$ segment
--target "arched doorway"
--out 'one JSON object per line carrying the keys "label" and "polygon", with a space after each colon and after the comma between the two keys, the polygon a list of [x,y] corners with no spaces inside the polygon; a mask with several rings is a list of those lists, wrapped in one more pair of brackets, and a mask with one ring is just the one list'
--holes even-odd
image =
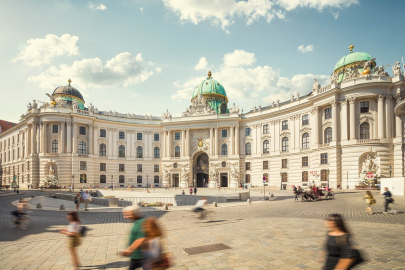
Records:
{"label": "arched doorway", "polygon": [[206,153],[202,153],[200,154],[194,158],[194,167],[193,165],[194,171],[194,179],[193,185],[195,185],[198,187],[203,187],[208,186],[209,174],[209,158],[207,154]]}

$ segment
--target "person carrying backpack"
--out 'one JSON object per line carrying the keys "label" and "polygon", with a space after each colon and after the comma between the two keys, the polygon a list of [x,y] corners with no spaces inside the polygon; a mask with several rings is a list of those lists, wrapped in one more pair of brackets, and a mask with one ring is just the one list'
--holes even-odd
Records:
{"label": "person carrying backpack", "polygon": [[384,212],[382,213],[388,213],[388,211],[389,209],[390,211],[389,204],[394,202],[394,199],[392,198],[392,194],[386,186],[384,189],[386,191],[382,194],[385,198]]}

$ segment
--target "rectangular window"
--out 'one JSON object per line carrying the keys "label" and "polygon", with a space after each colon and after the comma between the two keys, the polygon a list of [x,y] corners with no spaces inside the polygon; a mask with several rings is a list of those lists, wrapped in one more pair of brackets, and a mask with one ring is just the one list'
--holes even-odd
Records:
{"label": "rectangular window", "polygon": [[329,119],[332,118],[332,108],[330,107],[328,108],[326,108],[324,112],[325,112],[325,119]]}
{"label": "rectangular window", "polygon": [[156,164],[154,166],[154,172],[159,172],[159,166],[160,165]]}
{"label": "rectangular window", "polygon": [[246,133],[246,137],[251,136],[251,128],[246,128],[245,131]]}
{"label": "rectangular window", "polygon": [[104,129],[100,129],[100,137],[106,137],[106,130]]}
{"label": "rectangular window", "polygon": [[158,137],[160,137],[159,134],[160,133],[155,133],[154,136],[154,141],[159,141],[160,138]]}
{"label": "rectangular window", "polygon": [[321,170],[321,181],[328,181],[328,170]]}
{"label": "rectangular window", "polygon": [[142,140],[142,133],[137,133],[137,140]]}
{"label": "rectangular window", "polygon": [[307,171],[303,171],[302,174],[302,182],[308,182],[308,172]]}
{"label": "rectangular window", "polygon": [[154,178],[154,182],[155,184],[159,184],[160,183],[159,178],[159,176],[155,175]]}
{"label": "rectangular window", "polygon": [[282,182],[288,182],[288,175],[285,171],[283,174],[282,172]]}
{"label": "rectangular window", "polygon": [[52,130],[53,133],[58,133],[58,126],[59,128],[58,124],[55,124],[51,127],[53,127]]}
{"label": "rectangular window", "polygon": [[268,169],[268,161],[263,161],[263,169]]}
{"label": "rectangular window", "polygon": [[308,165],[308,157],[306,156],[307,157],[302,157],[302,167],[307,167]]}
{"label": "rectangular window", "polygon": [[321,156],[321,164],[328,164],[328,154],[326,153],[322,153]]}
{"label": "rectangular window", "polygon": [[142,177],[143,176],[139,175],[137,177],[137,183],[142,183]]}
{"label": "rectangular window", "polygon": [[119,175],[119,183],[125,183],[125,176],[123,175]]}
{"label": "rectangular window", "polygon": [[222,130],[222,137],[224,138],[228,137],[227,132],[227,130]]}
{"label": "rectangular window", "polygon": [[246,174],[245,179],[245,183],[250,183],[250,174]]}
{"label": "rectangular window", "polygon": [[267,124],[265,125],[263,125],[263,134],[268,134],[269,132],[269,125]]}
{"label": "rectangular window", "polygon": [[282,130],[287,130],[288,128],[288,120],[284,120],[283,122],[282,120]]}
{"label": "rectangular window", "polygon": [[302,118],[302,125],[308,125],[309,123],[309,115],[307,114],[305,115],[303,115]]}
{"label": "rectangular window", "polygon": [[125,132],[121,131],[119,131],[119,139],[125,139]]}
{"label": "rectangular window", "polygon": [[106,183],[106,175],[100,175],[100,183]]}
{"label": "rectangular window", "polygon": [[369,102],[367,101],[363,102],[360,102],[360,113],[368,113],[369,111]]}
{"label": "rectangular window", "polygon": [[288,160],[286,159],[282,159],[282,168],[287,168],[288,166]]}
{"label": "rectangular window", "polygon": [[125,172],[125,164],[119,164],[119,171],[123,172],[124,170]]}
{"label": "rectangular window", "polygon": [[79,134],[82,135],[86,135],[86,128],[87,127],[81,126],[79,128]]}
{"label": "rectangular window", "polygon": [[175,140],[180,140],[180,132],[176,132],[175,135]]}
{"label": "rectangular window", "polygon": [[251,163],[250,162],[246,162],[245,165],[245,169],[247,170],[251,170]]}
{"label": "rectangular window", "polygon": [[30,162],[28,160],[27,165],[27,170],[30,170]]}
{"label": "rectangular window", "polygon": [[106,171],[106,163],[100,163],[100,171]]}
{"label": "rectangular window", "polygon": [[137,172],[142,172],[142,164],[137,164]]}
{"label": "rectangular window", "polygon": [[87,162],[85,161],[80,161],[80,170],[87,170]]}

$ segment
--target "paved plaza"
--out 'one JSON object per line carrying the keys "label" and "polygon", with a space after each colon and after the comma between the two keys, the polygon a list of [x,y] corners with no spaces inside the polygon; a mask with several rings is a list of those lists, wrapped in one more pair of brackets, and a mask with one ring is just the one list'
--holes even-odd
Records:
{"label": "paved plaza", "polygon": [[[396,197],[396,203],[392,207],[399,211],[397,215],[383,214],[383,198],[377,195],[377,204],[374,208],[375,214],[370,216],[364,213],[365,205],[361,199],[364,192],[344,192],[337,194],[335,199],[315,202],[295,203],[290,192],[272,191],[278,196],[276,200],[251,204],[241,203],[215,208],[212,222],[197,221],[186,208],[178,208],[171,211],[147,211],[144,215],[158,217],[165,230],[165,250],[174,254],[174,269],[320,269],[322,264],[321,252],[326,234],[324,219],[329,213],[340,213],[346,217],[356,245],[364,252],[367,262],[357,269],[405,269],[405,199]],[[11,204],[20,197],[0,195],[0,225],[2,229],[0,236],[0,257],[2,264],[1,269],[71,269],[71,263],[66,244],[66,236],[57,232],[67,226],[65,212],[51,209],[34,210],[31,216],[34,223],[29,231],[9,228],[10,211],[15,207]],[[80,212],[81,221],[91,229],[79,249],[80,258],[84,269],[127,269],[128,259],[118,255],[118,251],[124,249],[130,224],[123,219],[119,209],[112,210],[94,207],[94,211]],[[188,255],[183,249],[209,245],[224,244],[230,248],[224,250],[192,255]],[[22,197],[29,197],[33,194],[38,198],[44,194],[38,191],[24,191]],[[253,194],[261,195],[258,189]]]}

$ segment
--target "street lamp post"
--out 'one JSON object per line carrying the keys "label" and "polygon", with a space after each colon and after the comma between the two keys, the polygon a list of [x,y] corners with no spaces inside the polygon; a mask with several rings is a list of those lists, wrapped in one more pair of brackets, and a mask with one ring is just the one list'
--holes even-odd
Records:
{"label": "street lamp post", "polygon": [[329,188],[329,177],[330,171],[328,167],[327,172],[327,176],[328,174],[327,181],[327,188]]}
{"label": "street lamp post", "polygon": [[12,187],[14,192],[16,192],[16,181],[15,183],[16,177],[14,172],[13,174],[13,178]]}
{"label": "street lamp post", "polygon": [[74,174],[72,174],[72,180],[71,185],[73,191],[74,189]]}
{"label": "street lamp post", "polygon": [[282,179],[283,181],[282,176],[283,178],[283,174],[284,173],[280,172],[280,178],[281,176],[280,182],[281,180],[280,185],[280,190],[282,190]]}
{"label": "street lamp post", "polygon": [[147,191],[148,189],[148,174],[147,176]]}
{"label": "street lamp post", "polygon": [[392,176],[392,166],[390,164],[389,170],[390,174],[390,179]]}
{"label": "street lamp post", "polygon": [[243,183],[244,179],[244,175],[242,172],[241,176],[242,175],[241,179],[240,182],[241,180],[241,185],[244,190],[244,181]]}
{"label": "street lamp post", "polygon": [[17,174],[17,194],[19,194],[19,171]]}
{"label": "street lamp post", "polygon": [[112,192],[114,190],[113,181],[113,175],[111,175],[111,184]]}

